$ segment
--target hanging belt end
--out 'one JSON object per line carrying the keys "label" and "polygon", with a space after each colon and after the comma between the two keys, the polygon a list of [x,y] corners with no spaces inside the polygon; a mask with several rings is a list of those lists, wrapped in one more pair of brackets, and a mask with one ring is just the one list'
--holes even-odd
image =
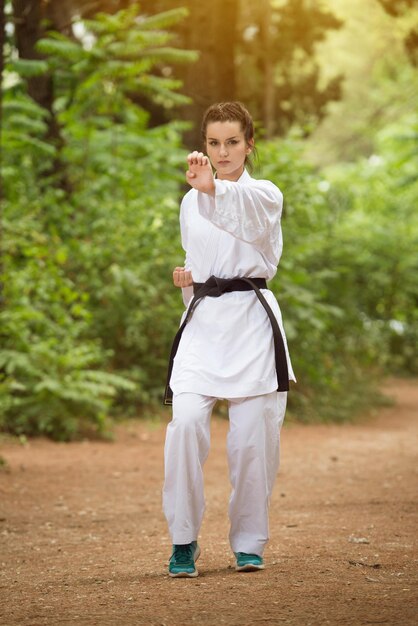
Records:
{"label": "hanging belt end", "polygon": [[171,388],[167,384],[165,391],[163,404],[169,406],[171,406],[173,402],[173,394]]}
{"label": "hanging belt end", "polygon": [[279,392],[288,392],[290,388],[289,384],[289,380],[284,380],[286,381],[279,382],[277,390]]}

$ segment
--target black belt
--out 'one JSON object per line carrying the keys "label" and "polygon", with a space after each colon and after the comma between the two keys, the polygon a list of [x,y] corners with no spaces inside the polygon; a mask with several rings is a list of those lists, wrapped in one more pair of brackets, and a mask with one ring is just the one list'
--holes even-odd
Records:
{"label": "black belt", "polygon": [[170,354],[166,387],[165,389],[164,404],[171,405],[173,393],[169,385],[174,361],[184,328],[190,319],[195,308],[202,298],[206,296],[213,297],[219,297],[224,293],[236,291],[248,291],[253,290],[266,311],[271,323],[273,333],[276,368],[278,384],[278,391],[289,391],[289,381],[287,361],[283,338],[277,321],[270,307],[260,289],[267,289],[266,280],[261,278],[248,278],[244,277],[225,279],[212,276],[204,283],[193,283],[194,291],[194,296],[190,304],[184,320],[175,336]]}

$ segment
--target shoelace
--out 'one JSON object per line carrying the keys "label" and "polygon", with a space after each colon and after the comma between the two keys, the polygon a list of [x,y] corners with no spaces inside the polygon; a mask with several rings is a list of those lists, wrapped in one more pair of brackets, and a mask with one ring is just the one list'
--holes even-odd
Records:
{"label": "shoelace", "polygon": [[193,552],[192,547],[189,543],[184,545],[176,545],[175,548],[175,555],[174,553],[176,563],[184,564],[193,561]]}
{"label": "shoelace", "polygon": [[238,558],[245,557],[255,558],[259,558],[259,556],[255,554],[251,554],[247,553],[238,552],[237,555]]}

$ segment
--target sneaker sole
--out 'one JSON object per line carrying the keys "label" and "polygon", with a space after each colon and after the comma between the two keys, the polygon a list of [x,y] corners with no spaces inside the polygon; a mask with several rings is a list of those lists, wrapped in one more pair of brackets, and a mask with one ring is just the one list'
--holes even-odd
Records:
{"label": "sneaker sole", "polygon": [[[187,578],[192,577],[197,577],[199,574],[197,568],[195,568],[195,571],[190,573],[188,572],[181,572],[175,573],[169,572],[169,576],[172,577],[183,577]],[[197,561],[201,553],[200,547],[198,545],[197,547],[194,558],[195,562]]]}
{"label": "sneaker sole", "polygon": [[247,564],[239,567],[238,564],[235,568],[236,571],[241,572],[249,572],[261,570],[265,569],[265,568],[264,564],[257,565],[255,564]]}
{"label": "sneaker sole", "polygon": [[195,571],[191,573],[187,572],[185,572],[173,573],[169,572],[169,576],[174,578],[178,578],[178,577],[182,578],[197,577],[198,575],[198,571],[196,568]]}

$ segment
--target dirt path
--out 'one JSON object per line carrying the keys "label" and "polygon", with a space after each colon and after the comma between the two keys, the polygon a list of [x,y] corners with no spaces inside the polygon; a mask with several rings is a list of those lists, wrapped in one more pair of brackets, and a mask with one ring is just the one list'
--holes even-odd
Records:
{"label": "dirt path", "polygon": [[214,625],[285,624],[304,625],[383,624],[404,626],[418,623],[418,552],[417,548],[418,444],[418,385],[413,381],[393,381],[387,391],[398,400],[396,406],[381,410],[378,416],[352,426],[287,426],[282,436],[282,465],[271,507],[271,540],[266,553],[266,571],[249,574],[236,574],[228,543],[227,505],[229,490],[225,453],[226,421],[213,419],[212,448],[206,468],[207,511],[200,539],[202,550],[198,579],[169,579],[165,573],[170,547],[160,503],[164,425],[137,422],[118,429],[116,443],[55,444],[40,439],[25,446],[4,442],[0,451],[10,468],[0,473],[0,622],[3,626],[48,624],[101,625],[126,624],[181,626],[191,624]]}

